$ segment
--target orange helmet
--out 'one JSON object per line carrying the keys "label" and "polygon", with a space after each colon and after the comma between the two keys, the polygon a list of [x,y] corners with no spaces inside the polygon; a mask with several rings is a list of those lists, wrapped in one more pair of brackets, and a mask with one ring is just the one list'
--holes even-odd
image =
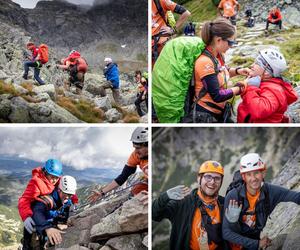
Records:
{"label": "orange helmet", "polygon": [[199,169],[199,174],[211,172],[212,173],[218,173],[224,176],[224,169],[222,165],[219,162],[210,160],[211,161],[206,161],[203,163],[202,164]]}

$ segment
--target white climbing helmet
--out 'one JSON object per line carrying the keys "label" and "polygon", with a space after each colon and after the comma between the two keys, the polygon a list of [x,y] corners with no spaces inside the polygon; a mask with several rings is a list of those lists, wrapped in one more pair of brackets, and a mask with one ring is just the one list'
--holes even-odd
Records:
{"label": "white climbing helmet", "polygon": [[265,49],[259,52],[259,53],[266,61],[272,69],[273,71],[273,75],[274,77],[278,77],[282,74],[281,73],[287,69],[287,64],[285,59],[283,55],[278,51],[274,49]]}
{"label": "white climbing helmet", "polygon": [[108,57],[107,56],[104,60],[104,62],[108,64],[108,63],[112,63],[112,59]]}
{"label": "white climbing helmet", "polygon": [[139,144],[143,143],[147,143],[148,141],[148,128],[146,127],[138,127],[133,131],[130,141],[132,141],[134,143]]}
{"label": "white climbing helmet", "polygon": [[76,192],[77,187],[77,183],[74,177],[66,175],[60,179],[59,188],[61,191],[67,194],[72,194],[73,196]]}
{"label": "white climbing helmet", "polygon": [[266,168],[265,164],[258,154],[256,153],[250,153],[243,156],[240,161],[240,173],[244,173],[252,171],[261,170],[265,170]]}

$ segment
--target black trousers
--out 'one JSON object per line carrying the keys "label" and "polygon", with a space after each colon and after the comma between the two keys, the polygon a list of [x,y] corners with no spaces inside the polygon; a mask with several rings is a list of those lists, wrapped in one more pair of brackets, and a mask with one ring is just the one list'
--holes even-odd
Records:
{"label": "black trousers", "polygon": [[276,22],[270,22],[268,19],[266,25],[266,30],[268,30],[269,24],[279,25],[280,31],[282,27],[282,20],[280,20]]}

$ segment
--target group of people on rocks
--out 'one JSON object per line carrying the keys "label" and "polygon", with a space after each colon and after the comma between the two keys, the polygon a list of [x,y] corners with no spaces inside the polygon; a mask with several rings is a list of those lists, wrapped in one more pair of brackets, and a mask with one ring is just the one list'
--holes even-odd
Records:
{"label": "group of people on rocks", "polygon": [[[71,86],[75,86],[77,94],[81,94],[84,84],[85,75],[88,70],[88,63],[77,50],[72,50],[66,58],[61,59],[60,64],[54,65],[59,69],[69,72],[69,79],[64,81],[64,85],[65,89],[69,89]],[[24,72],[23,77],[26,81],[28,78],[29,69],[31,66],[34,70],[34,78],[40,85],[44,85],[45,83],[40,77],[40,71],[43,65],[48,62],[48,45],[43,44],[38,47],[32,42],[28,42],[26,46],[27,49],[31,54],[26,53],[24,64]],[[112,93],[115,103],[120,105],[122,101],[120,94],[120,88],[119,69],[117,64],[110,58],[106,57],[104,60],[105,66],[103,70],[103,73],[106,79],[105,83],[101,85],[102,88],[100,92],[102,97],[107,95],[106,89],[110,89]],[[144,115],[140,108],[140,104],[143,100],[147,103],[147,90],[148,92],[147,84],[148,80],[143,77],[140,80],[136,80],[138,84],[137,99],[135,103],[137,111],[140,116]],[[137,79],[137,74],[135,74],[136,79]]]}
{"label": "group of people on rocks", "polygon": [[[221,0],[218,6],[220,17],[212,21],[205,22],[201,30],[201,36],[202,40],[205,44],[205,48],[195,62],[193,71],[194,91],[194,98],[193,107],[197,107],[192,112],[191,116],[198,117],[192,121],[198,123],[211,123],[234,122],[230,117],[234,96],[240,96],[242,101],[237,110],[237,123],[284,123],[292,121],[286,114],[288,106],[298,100],[298,96],[293,88],[291,83],[285,80],[282,75],[288,67],[285,57],[279,50],[270,47],[259,51],[254,63],[248,68],[234,67],[230,67],[224,63],[225,52],[234,46],[237,46],[235,39],[237,35],[236,18],[240,6],[237,0]],[[189,18],[190,12],[182,6],[170,0],[152,0],[152,66],[154,70],[164,70],[155,68],[155,64],[163,48],[173,37],[176,31],[168,26],[168,22],[164,13],[171,11],[180,15],[176,25],[177,29]],[[266,33],[270,24],[278,25],[281,30],[282,26],[282,18],[279,8],[273,7],[269,14],[266,25]],[[238,75],[246,77],[245,79],[234,84],[228,79]],[[188,37],[192,29],[193,23],[191,21],[186,27],[184,32]],[[154,120],[159,121],[159,117],[156,116],[154,102],[153,111]],[[247,10],[246,14],[250,18],[252,14],[251,10]],[[160,79],[156,79],[155,84],[159,84]],[[254,25],[254,21],[250,19],[251,25]],[[188,121],[183,118],[182,122]],[[193,30],[190,34],[194,34]]]}
{"label": "group of people on rocks", "polygon": [[[48,247],[60,244],[63,240],[62,234],[64,234],[62,225],[68,225],[68,219],[71,212],[75,212],[79,201],[76,193],[77,187],[77,183],[74,177],[67,175],[63,175],[63,165],[58,159],[48,159],[42,167],[38,167],[32,170],[32,176],[24,192],[19,199],[18,206],[19,213],[21,218],[24,223],[24,230],[22,242],[22,250],[48,249]],[[148,205],[148,128],[142,127],[137,127],[132,134],[131,139],[134,150],[131,154],[120,175],[104,187],[99,190],[94,190],[88,198],[89,202],[93,203],[102,198],[109,192],[123,185],[131,175],[135,173],[138,167],[143,173],[143,177],[133,184],[131,191],[131,196],[135,196],[139,194],[139,199],[143,205]]]}

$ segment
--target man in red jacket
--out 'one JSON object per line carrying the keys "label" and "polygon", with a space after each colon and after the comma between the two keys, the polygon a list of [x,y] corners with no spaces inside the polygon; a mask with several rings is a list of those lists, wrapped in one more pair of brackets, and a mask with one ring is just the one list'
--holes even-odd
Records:
{"label": "man in red jacket", "polygon": [[237,119],[238,123],[284,123],[289,122],[289,118],[284,114],[291,103],[295,102],[298,98],[297,94],[289,82],[285,82],[281,77],[282,72],[288,68],[284,56],[279,51],[272,49],[266,49],[259,52],[259,54],[251,68],[250,77],[246,80],[248,85],[244,92],[241,95],[242,101],[238,107],[238,112]]}
{"label": "man in red jacket", "polygon": [[280,10],[275,6],[276,7],[272,8],[270,12],[269,13],[269,14],[266,25],[266,31],[267,33],[268,29],[270,23],[276,25],[278,25],[280,30],[281,30],[282,26],[282,16]]}

